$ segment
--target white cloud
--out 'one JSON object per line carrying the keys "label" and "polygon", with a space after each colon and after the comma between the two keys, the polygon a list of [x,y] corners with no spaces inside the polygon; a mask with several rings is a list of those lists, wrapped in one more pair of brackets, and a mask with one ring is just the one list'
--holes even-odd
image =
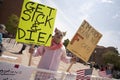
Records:
{"label": "white cloud", "polygon": [[95,4],[94,2],[87,2],[79,7],[81,8],[79,9],[78,9],[80,14],[83,16],[81,17],[87,19],[89,17],[89,13],[90,13]]}
{"label": "white cloud", "polygon": [[104,3],[113,3],[113,0],[100,0]]}
{"label": "white cloud", "polygon": [[112,18],[115,19],[120,19],[120,11],[114,15],[113,16]]}
{"label": "white cloud", "polygon": [[103,33],[103,36],[99,42],[99,46],[100,45],[107,47],[112,46],[116,48],[118,48],[118,49],[120,53],[120,45],[119,47],[120,43],[120,40],[119,35],[120,37],[120,32],[112,31],[107,31]]}
{"label": "white cloud", "polygon": [[[81,5],[80,10],[80,12],[84,14],[85,13],[87,12],[92,8],[93,4],[94,3],[88,3]],[[87,6],[86,7],[86,5],[87,5]]]}

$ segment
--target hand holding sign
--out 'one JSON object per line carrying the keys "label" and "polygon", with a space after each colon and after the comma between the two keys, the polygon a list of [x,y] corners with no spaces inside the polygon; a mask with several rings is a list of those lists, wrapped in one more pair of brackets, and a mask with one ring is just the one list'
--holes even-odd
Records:
{"label": "hand holding sign", "polygon": [[76,63],[76,61],[77,57],[75,56],[74,55],[71,59],[71,63]]}
{"label": "hand holding sign", "polygon": [[30,47],[29,49],[29,53],[32,54],[33,54],[34,50],[35,50],[34,47]]}

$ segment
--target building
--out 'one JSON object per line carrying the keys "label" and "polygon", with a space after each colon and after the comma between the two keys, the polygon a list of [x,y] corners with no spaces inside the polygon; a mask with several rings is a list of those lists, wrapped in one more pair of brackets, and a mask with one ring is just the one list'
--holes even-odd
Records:
{"label": "building", "polygon": [[22,8],[23,0],[0,0],[0,24],[6,24],[8,20],[9,16],[11,16],[13,14],[18,15],[16,16],[20,17],[21,10]]}
{"label": "building", "polygon": [[97,44],[97,46],[94,50],[89,60],[89,62],[95,62],[100,65],[103,65],[103,61],[104,63],[102,55],[109,51],[114,51],[115,53],[119,53],[118,52],[115,47],[110,47],[98,46]]}

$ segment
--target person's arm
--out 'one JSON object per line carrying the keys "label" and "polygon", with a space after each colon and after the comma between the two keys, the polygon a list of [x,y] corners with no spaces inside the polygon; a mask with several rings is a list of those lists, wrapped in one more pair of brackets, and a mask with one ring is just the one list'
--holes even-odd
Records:
{"label": "person's arm", "polygon": [[71,58],[73,57],[69,57],[67,56],[65,48],[63,46],[62,53],[61,60],[66,63],[70,63],[71,62]]}

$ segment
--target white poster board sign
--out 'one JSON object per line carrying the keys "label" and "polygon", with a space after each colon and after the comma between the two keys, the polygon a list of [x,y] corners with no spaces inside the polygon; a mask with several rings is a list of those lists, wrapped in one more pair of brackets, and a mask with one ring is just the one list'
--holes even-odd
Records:
{"label": "white poster board sign", "polygon": [[0,80],[29,80],[33,71],[34,70],[29,67],[24,66],[16,64],[13,64],[5,62],[0,62]]}

